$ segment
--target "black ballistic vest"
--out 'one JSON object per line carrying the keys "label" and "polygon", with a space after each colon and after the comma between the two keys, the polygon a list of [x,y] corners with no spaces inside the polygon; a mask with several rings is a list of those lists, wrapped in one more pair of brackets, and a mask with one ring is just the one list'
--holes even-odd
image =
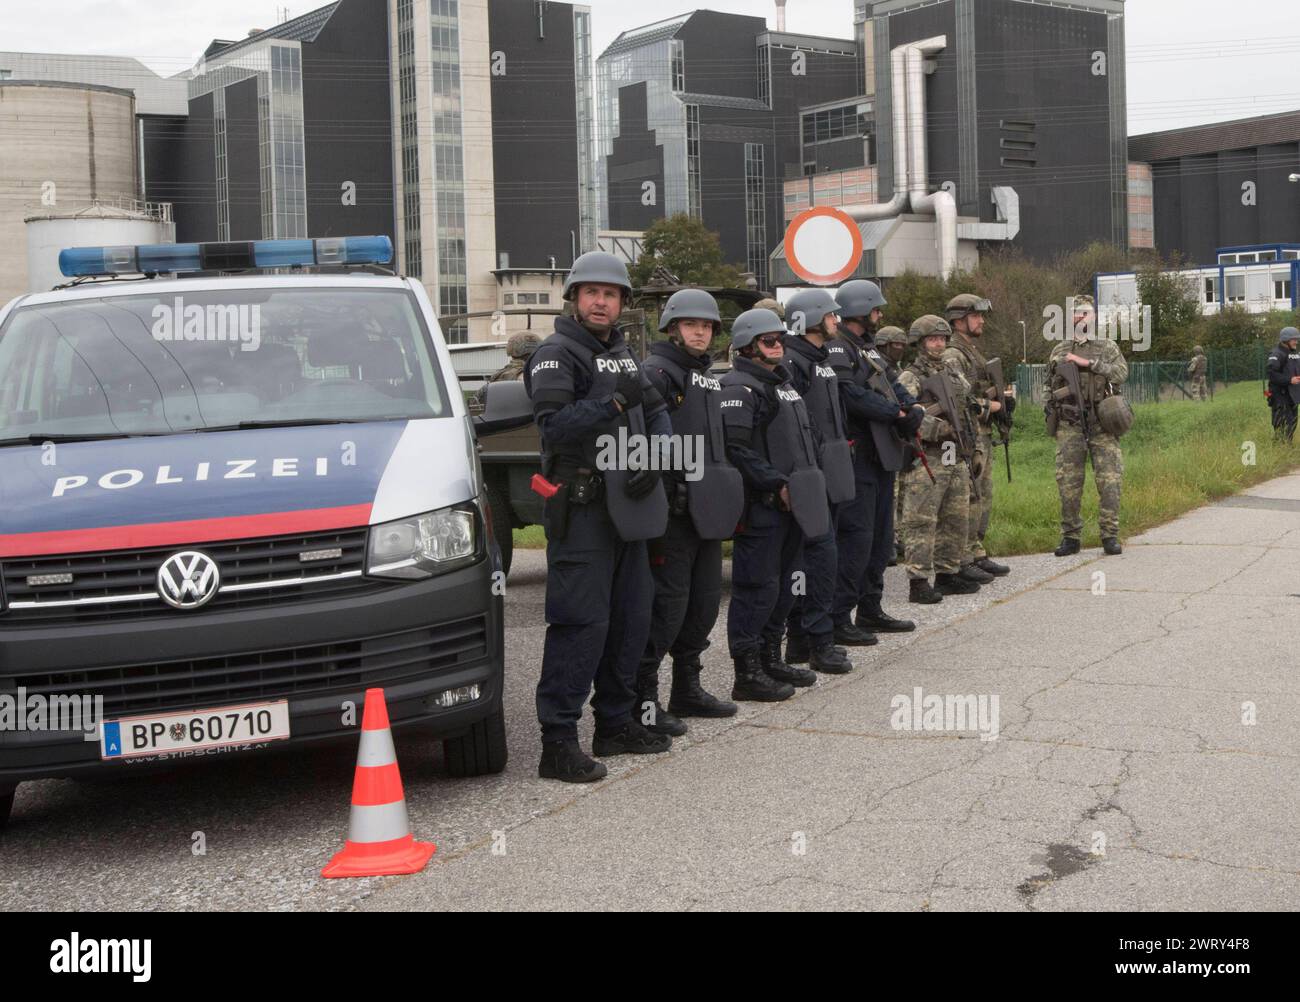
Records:
{"label": "black ballistic vest", "polygon": [[830,527],[825,478],[818,464],[810,419],[803,399],[787,379],[778,386],[773,386],[742,370],[734,369],[726,378],[727,383],[745,385],[758,394],[769,399],[774,396],[778,405],[775,413],[765,429],[755,428],[756,443],[773,467],[787,476],[792,514],[807,537],[814,538],[826,535]]}
{"label": "black ballistic vest", "polygon": [[669,400],[673,433],[682,441],[690,440],[704,443],[700,480],[685,480],[689,513],[697,533],[703,539],[726,539],[731,537],[743,514],[744,502],[744,485],[740,474],[726,458],[725,433],[721,411],[721,383],[706,369],[685,367],[672,354],[673,345],[660,341],[653,346],[646,364],[662,371],[675,388],[679,399]]}
{"label": "black ballistic vest", "polygon": [[809,386],[803,398],[811,420],[821,435],[822,447],[819,459],[827,485],[828,500],[835,505],[854,498],[855,491],[851,448],[846,434],[837,374],[826,359],[826,352],[804,342],[802,347],[791,344],[793,337],[787,339],[786,363],[799,371],[803,381]]}
{"label": "black ballistic vest", "polygon": [[[607,511],[621,538],[626,541],[653,539],[663,535],[667,526],[669,504],[661,482],[645,498],[635,499],[628,496],[624,488],[629,478],[636,472],[621,468],[599,470],[600,435],[583,441],[580,455],[570,455],[561,450],[555,457],[601,473],[605,481],[604,500]],[[575,399],[598,399],[615,393],[619,374],[625,372],[640,378],[640,369],[627,344],[613,334],[607,351],[597,352],[559,326],[547,344],[555,344],[572,357],[577,368],[589,375],[589,386],[585,394]],[[626,427],[628,438],[647,435],[643,405],[638,405],[628,409],[610,422],[608,433],[617,438],[620,427]],[[543,456],[545,464],[552,457]]]}

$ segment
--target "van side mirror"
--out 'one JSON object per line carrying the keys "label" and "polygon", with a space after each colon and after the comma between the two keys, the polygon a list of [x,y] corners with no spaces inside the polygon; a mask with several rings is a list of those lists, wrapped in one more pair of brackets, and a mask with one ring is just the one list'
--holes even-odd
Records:
{"label": "van side mirror", "polygon": [[481,413],[474,415],[472,419],[476,434],[481,436],[524,426],[533,422],[533,407],[522,380],[503,380],[485,384],[483,392],[484,403]]}

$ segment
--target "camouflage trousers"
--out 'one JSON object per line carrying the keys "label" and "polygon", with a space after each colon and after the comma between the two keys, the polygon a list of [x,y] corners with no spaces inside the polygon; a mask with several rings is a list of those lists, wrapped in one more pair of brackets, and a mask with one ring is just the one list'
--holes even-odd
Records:
{"label": "camouflage trousers", "polygon": [[895,488],[896,496],[895,500],[894,539],[895,552],[900,555],[904,552],[903,517],[904,485],[908,471],[904,469],[895,480]]}
{"label": "camouflage trousers", "polygon": [[959,461],[954,464],[932,463],[933,483],[923,467],[910,471],[900,480],[903,506],[903,537],[905,548],[905,566],[909,579],[928,579],[935,573],[957,573],[965,560],[970,502],[970,476],[966,462]]}
{"label": "camouflage trousers", "polygon": [[1094,476],[1099,496],[1099,525],[1102,538],[1118,537],[1123,468],[1122,450],[1118,439],[1097,429],[1093,430],[1091,441],[1086,440],[1081,426],[1062,422],[1057,430],[1056,478],[1060,497],[1062,534],[1066,538],[1079,540],[1082,532],[1081,506],[1085,477],[1086,458],[1091,455]]}
{"label": "camouflage trousers", "polygon": [[1209,395],[1207,380],[1205,376],[1200,376],[1191,378],[1189,391],[1193,399],[1200,400],[1207,400]]}
{"label": "camouflage trousers", "polygon": [[993,493],[992,470],[993,449],[991,435],[986,428],[981,427],[976,450],[977,454],[982,460],[982,468],[978,479],[971,473],[970,482],[969,522],[968,526],[966,552],[963,563],[978,561],[988,556],[983,543],[989,524]]}

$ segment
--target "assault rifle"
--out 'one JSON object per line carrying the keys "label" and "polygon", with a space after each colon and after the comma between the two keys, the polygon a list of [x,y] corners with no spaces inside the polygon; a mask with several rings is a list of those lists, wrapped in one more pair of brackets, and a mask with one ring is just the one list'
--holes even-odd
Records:
{"label": "assault rifle", "polygon": [[987,361],[986,369],[993,383],[989,391],[989,399],[998,401],[1003,408],[991,418],[1001,434],[1000,440],[993,442],[994,446],[1003,446],[1005,451],[1008,484],[1012,479],[1010,453],[1009,449],[1013,425],[1013,418],[1007,407],[1007,398],[1004,392],[1005,382],[1002,364],[999,357]]}

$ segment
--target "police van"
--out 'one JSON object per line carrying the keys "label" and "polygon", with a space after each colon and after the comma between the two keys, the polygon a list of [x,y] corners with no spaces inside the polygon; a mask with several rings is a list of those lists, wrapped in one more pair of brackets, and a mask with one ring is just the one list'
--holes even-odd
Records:
{"label": "police van", "polygon": [[393,252],[387,236],[331,239],[70,249],[60,253],[60,269],[76,281],[53,292],[23,296],[0,308],[0,826],[7,819],[19,781],[113,773],[146,764],[217,755],[248,754],[357,735],[365,690],[382,686],[394,728],[425,726],[443,739],[447,769],[458,777],[500,772],[506,764],[500,565],[471,424],[432,305],[419,282],[382,271]]}

